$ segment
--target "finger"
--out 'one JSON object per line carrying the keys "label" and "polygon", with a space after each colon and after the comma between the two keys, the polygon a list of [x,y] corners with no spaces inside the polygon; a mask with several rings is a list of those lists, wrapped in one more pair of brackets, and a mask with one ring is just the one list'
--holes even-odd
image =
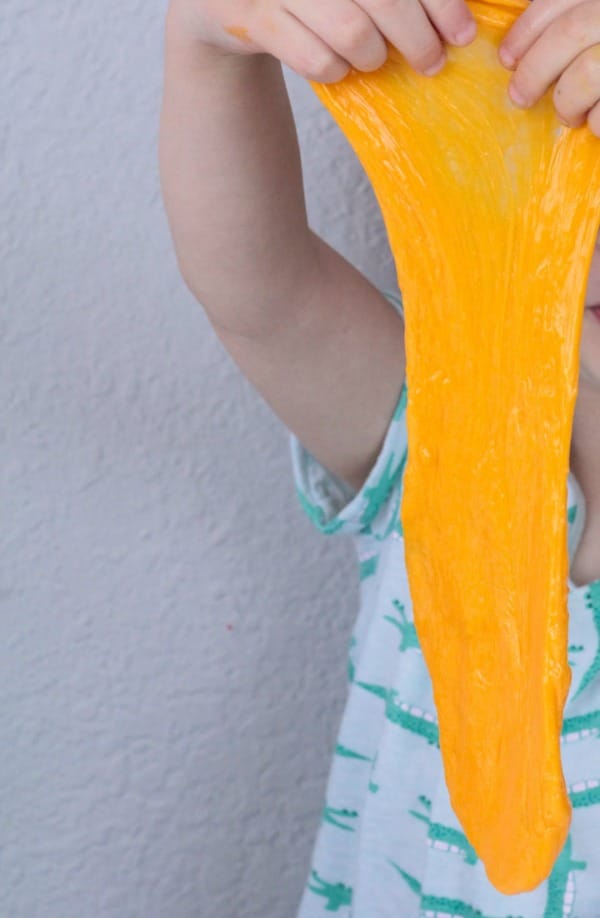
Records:
{"label": "finger", "polygon": [[587,115],[600,99],[600,45],[597,45],[578,56],[564,72],[558,81],[554,91],[553,100],[559,118],[567,125],[571,127],[578,127],[585,123]]}
{"label": "finger", "polygon": [[278,9],[268,18],[258,19],[256,26],[256,36],[252,30],[252,38],[263,47],[266,52],[273,55],[305,79],[326,83],[334,83],[344,78],[350,70],[350,64],[334,52],[324,41],[285,10]]}
{"label": "finger", "polygon": [[441,69],[446,58],[441,39],[429,19],[419,0],[361,0],[361,5],[380,31],[405,58],[414,69],[426,75],[431,75]]}
{"label": "finger", "polygon": [[550,25],[568,11],[580,5],[580,0],[534,0],[517,19],[499,46],[498,53],[500,59],[504,66],[513,69],[519,61]]}
{"label": "finger", "polygon": [[509,87],[509,94],[515,103],[526,108],[539,100],[553,82],[558,79],[574,59],[589,48],[600,42],[600,17],[595,3],[583,3],[553,22],[522,58],[515,71]]}
{"label": "finger", "polygon": [[303,0],[287,0],[286,9],[314,33],[328,46],[356,69],[362,71],[375,71],[384,64],[388,55],[386,42],[376,26],[364,10],[351,0],[327,0],[327,3],[319,2],[308,4]]}
{"label": "finger", "polygon": [[449,43],[460,46],[468,44],[476,37],[477,27],[474,17],[464,0],[422,0],[423,5],[427,12],[429,18],[436,28],[441,37]]}
{"label": "finger", "polygon": [[596,137],[600,138],[600,102],[597,102],[589,112],[587,121],[589,129]]}

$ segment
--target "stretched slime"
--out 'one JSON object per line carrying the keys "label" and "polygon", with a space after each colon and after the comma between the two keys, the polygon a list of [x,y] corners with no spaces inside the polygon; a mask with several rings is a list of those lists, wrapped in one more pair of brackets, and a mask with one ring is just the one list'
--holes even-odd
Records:
{"label": "stretched slime", "polygon": [[571,677],[567,656],[568,624],[567,481],[571,432],[578,380],[580,335],[587,278],[600,218],[600,142],[585,126],[573,130],[560,125],[550,91],[530,110],[515,109],[506,93],[510,75],[497,60],[497,48],[513,21],[527,6],[526,0],[468,3],[478,23],[478,38],[467,48],[448,48],[448,64],[432,79],[417,75],[391,45],[387,62],[375,73],[352,71],[337,84],[310,83],[351,144],[372,183],[387,230],[404,302],[406,354],[408,453],[400,512],[415,625],[433,686],[445,778],[453,808],[491,883],[504,895],[533,890],[548,876],[567,838],[571,814],[560,758],[560,730]]}

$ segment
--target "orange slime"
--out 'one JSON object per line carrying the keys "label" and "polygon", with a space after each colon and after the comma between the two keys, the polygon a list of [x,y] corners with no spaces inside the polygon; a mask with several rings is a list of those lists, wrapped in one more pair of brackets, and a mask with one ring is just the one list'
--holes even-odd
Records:
{"label": "orange slime", "polygon": [[392,46],[386,64],[370,75],[354,71],[337,84],[311,84],[349,140],[371,180],[386,226],[404,300],[407,366],[409,448],[401,510],[407,569],[417,632],[432,681],[439,722],[440,747],[452,806],[492,883],[504,895],[532,890],[548,876],[569,832],[570,810],[560,759],[560,730],[571,677],[567,657],[567,481],[572,423],[577,388],[580,333],[587,277],[600,217],[600,142],[587,128],[567,129],[558,122],[550,92],[530,110],[515,109],[506,93],[510,75],[497,60],[497,47],[527,0],[468,3],[478,23],[478,38],[467,48],[448,48],[448,65],[433,79],[416,74]]}

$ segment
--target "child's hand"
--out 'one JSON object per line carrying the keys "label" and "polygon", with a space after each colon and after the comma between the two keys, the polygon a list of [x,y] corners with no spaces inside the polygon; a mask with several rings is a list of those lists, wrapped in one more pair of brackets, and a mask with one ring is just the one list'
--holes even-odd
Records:
{"label": "child's hand", "polygon": [[351,67],[361,71],[374,71],[384,64],[387,58],[386,39],[401,52],[414,69],[428,75],[439,71],[445,63],[444,41],[457,45],[467,45],[476,35],[475,21],[464,0],[170,0],[179,21],[194,38],[228,52],[242,54],[268,53],[282,61],[303,77],[326,83],[338,81],[346,75]]}
{"label": "child's hand", "polygon": [[587,121],[589,129],[600,138],[600,0],[533,0],[509,31],[499,48],[499,57],[504,65],[515,70],[509,88],[510,96],[518,106],[528,107],[538,101],[553,82],[557,81],[553,95],[556,111],[562,122],[571,127],[579,127]]}

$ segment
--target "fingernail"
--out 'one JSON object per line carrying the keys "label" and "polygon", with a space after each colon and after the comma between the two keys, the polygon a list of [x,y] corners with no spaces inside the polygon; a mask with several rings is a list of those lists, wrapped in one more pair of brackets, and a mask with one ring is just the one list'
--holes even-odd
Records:
{"label": "fingernail", "polygon": [[440,72],[445,64],[447,59],[444,53],[441,58],[433,65],[427,69],[423,71],[423,74],[427,76],[432,76]]}
{"label": "fingernail", "polygon": [[529,103],[527,99],[523,96],[521,92],[512,85],[514,84],[510,84],[508,90],[510,96],[512,100],[517,106],[522,107],[527,107]]}
{"label": "fingernail", "polygon": [[459,45],[467,44],[474,39],[477,31],[476,21],[472,20],[460,30],[457,32],[454,38],[455,43]]}
{"label": "fingernail", "polygon": [[499,49],[499,57],[501,62],[506,68],[511,69],[515,66],[515,59],[513,55],[502,45]]}

